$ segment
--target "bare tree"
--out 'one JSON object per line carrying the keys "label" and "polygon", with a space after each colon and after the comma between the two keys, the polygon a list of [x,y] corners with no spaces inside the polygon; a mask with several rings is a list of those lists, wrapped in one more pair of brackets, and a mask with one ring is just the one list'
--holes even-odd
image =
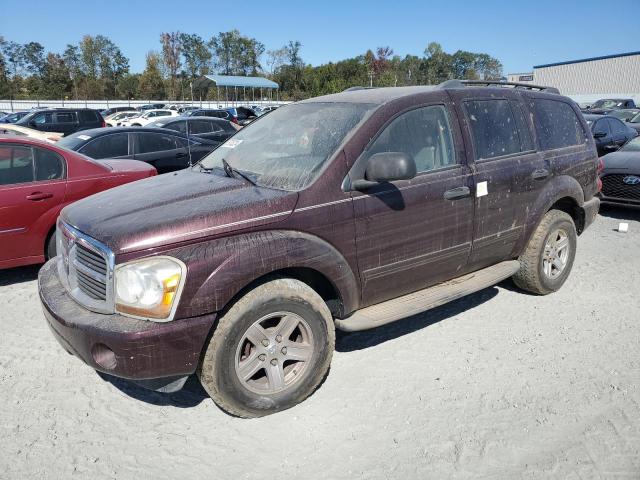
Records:
{"label": "bare tree", "polygon": [[176,85],[177,73],[181,66],[181,53],[182,49],[180,32],[172,32],[170,33],[162,33],[160,39],[162,46],[162,60],[169,74],[169,96],[172,100],[176,98]]}

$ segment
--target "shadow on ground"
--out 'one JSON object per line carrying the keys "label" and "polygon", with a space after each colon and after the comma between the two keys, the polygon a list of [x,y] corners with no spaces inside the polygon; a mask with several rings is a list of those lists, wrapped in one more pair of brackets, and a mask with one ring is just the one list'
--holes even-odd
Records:
{"label": "shadow on ground", "polygon": [[604,217],[615,219],[632,221],[636,221],[640,222],[640,208],[628,208],[606,205],[601,205],[599,214]]}
{"label": "shadow on ground", "polygon": [[134,383],[120,378],[97,372],[100,377],[105,381],[110,383],[119,390],[130,397],[156,406],[171,406],[179,408],[188,408],[197,406],[204,400],[209,398],[207,394],[197,379],[194,375],[190,376],[184,386],[180,391],[172,393],[161,393],[146,389],[139,386]]}
{"label": "shadow on ground", "polygon": [[[500,290],[494,286],[442,306],[375,329],[361,332],[349,333],[338,331],[336,341],[336,350],[340,352],[349,352],[372,347],[387,341],[408,334],[464,312],[494,298]],[[190,376],[182,390],[174,393],[161,393],[145,389],[132,382],[102,373],[96,372],[103,380],[110,383],[119,390],[132,398],[152,405],[185,408],[195,407],[209,397],[194,375]]]}
{"label": "shadow on ground", "polygon": [[4,270],[0,270],[0,286],[6,286],[36,280],[41,265],[33,265],[31,266],[21,267]]}

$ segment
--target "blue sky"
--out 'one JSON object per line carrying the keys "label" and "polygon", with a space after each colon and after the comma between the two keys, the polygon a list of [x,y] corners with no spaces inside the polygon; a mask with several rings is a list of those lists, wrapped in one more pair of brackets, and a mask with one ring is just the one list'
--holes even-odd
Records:
{"label": "blue sky", "polygon": [[175,1],[154,0],[150,1],[123,0],[81,1],[17,1],[4,0],[0,17],[0,36],[22,43],[37,40],[49,50],[61,52],[67,43],[77,43],[84,34],[102,34],[111,38],[130,60],[131,71],[143,71],[145,52],[159,49],[159,34],[164,31],[179,31],[198,34],[207,39],[218,32],[236,29],[263,42],[268,50],[278,48],[290,40],[299,40],[303,45],[301,52],[304,60],[313,65],[355,56],[375,47],[390,45],[398,55],[414,54],[419,56],[430,41],[437,41],[450,53],[459,49],[490,54],[502,61],[505,73],[530,71],[533,65],[640,50],[637,33],[640,20],[640,0],[520,0],[394,1],[286,1],[254,2],[249,0],[220,2],[195,0]]}

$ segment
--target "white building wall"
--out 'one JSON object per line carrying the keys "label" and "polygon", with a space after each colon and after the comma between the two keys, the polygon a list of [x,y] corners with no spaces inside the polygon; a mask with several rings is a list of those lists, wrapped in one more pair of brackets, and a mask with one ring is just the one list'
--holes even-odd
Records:
{"label": "white building wall", "polygon": [[638,103],[640,99],[640,54],[630,55],[551,66],[534,67],[534,79],[536,84],[557,87],[563,95],[567,95],[579,101],[591,101],[601,98],[609,97],[632,98]]}

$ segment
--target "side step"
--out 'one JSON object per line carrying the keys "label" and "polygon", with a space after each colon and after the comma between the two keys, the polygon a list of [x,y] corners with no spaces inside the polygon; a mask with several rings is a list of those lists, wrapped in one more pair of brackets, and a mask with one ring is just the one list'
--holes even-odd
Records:
{"label": "side step", "polygon": [[515,274],[520,269],[520,263],[516,260],[502,262],[495,265],[422,290],[359,310],[346,319],[335,319],[335,326],[341,330],[351,332],[370,329],[393,322],[441,305],[491,286]]}

